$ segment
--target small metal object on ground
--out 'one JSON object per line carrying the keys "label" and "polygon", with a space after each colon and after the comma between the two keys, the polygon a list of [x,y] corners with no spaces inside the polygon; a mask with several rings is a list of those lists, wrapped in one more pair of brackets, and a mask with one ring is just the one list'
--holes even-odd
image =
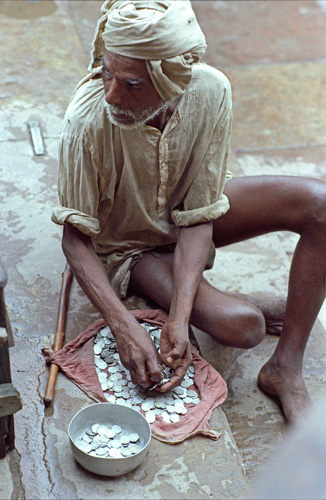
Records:
{"label": "small metal object on ground", "polygon": [[44,145],[40,127],[38,122],[34,121],[28,123],[30,131],[35,155],[44,155],[45,153]]}

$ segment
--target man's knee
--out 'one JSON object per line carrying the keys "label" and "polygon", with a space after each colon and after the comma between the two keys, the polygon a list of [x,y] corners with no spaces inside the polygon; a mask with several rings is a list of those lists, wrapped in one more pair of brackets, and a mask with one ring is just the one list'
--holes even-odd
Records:
{"label": "man's knee", "polygon": [[260,343],[263,339],[266,332],[266,327],[265,320],[262,313],[257,308],[253,307],[247,307],[247,305],[242,308],[234,324],[237,325],[238,332],[239,338],[239,343],[238,347],[249,349],[254,347]]}
{"label": "man's knee", "polygon": [[255,346],[261,342],[265,334],[266,330],[265,320],[261,311],[251,304],[244,301],[237,301],[236,303],[225,305],[222,311],[218,307],[214,314],[209,315],[209,319],[195,313],[192,316],[192,323],[213,337],[222,344],[238,348],[249,349]]}
{"label": "man's knee", "polygon": [[316,180],[310,183],[310,189],[309,198],[307,202],[309,213],[311,220],[311,224],[318,227],[325,228],[326,224],[326,183],[321,181]]}

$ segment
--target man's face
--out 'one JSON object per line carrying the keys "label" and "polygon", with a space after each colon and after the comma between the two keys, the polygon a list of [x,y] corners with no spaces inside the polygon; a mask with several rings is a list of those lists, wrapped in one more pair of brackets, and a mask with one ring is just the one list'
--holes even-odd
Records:
{"label": "man's face", "polygon": [[113,124],[126,129],[134,128],[148,121],[161,111],[166,105],[161,99],[154,87],[148,73],[145,61],[119,55],[105,50],[103,61],[102,77],[104,85],[105,99],[108,105],[107,109],[108,117]]}

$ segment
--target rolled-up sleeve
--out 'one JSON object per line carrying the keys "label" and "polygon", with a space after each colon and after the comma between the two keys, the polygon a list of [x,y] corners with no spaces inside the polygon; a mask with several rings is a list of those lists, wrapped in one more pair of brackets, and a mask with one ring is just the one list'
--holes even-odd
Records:
{"label": "rolled-up sleeve", "polygon": [[225,214],[229,208],[229,202],[227,197],[223,193],[225,183],[229,174],[227,170],[227,163],[232,124],[232,110],[228,109],[223,112],[223,117],[217,124],[209,142],[206,148],[198,149],[196,153],[196,161],[199,165],[194,178],[181,203],[171,211],[171,216],[174,223],[178,226],[187,226],[212,221]]}
{"label": "rolled-up sleeve", "polygon": [[100,232],[100,226],[98,218],[99,197],[98,164],[97,154],[87,140],[84,135],[70,135],[63,132],[60,139],[59,152],[58,191],[60,205],[54,208],[51,219],[54,223],[63,225],[65,222],[69,222],[85,234],[93,238]]}

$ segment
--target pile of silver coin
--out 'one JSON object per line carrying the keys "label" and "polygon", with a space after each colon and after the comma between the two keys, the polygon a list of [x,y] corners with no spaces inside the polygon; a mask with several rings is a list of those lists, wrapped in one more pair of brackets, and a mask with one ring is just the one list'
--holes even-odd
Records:
{"label": "pile of silver coin", "polygon": [[[199,403],[200,399],[194,385],[194,376],[195,372],[193,364],[189,367],[185,376],[180,385],[164,393],[153,390],[143,388],[133,383],[128,370],[121,364],[116,342],[109,328],[105,326],[97,335],[94,340],[94,360],[100,384],[108,402],[124,405],[132,408],[143,413],[147,421],[151,424],[159,417],[166,423],[175,423],[179,421],[181,415],[187,414],[189,408]],[[146,323],[141,324],[147,330],[159,352],[160,350],[160,341],[161,329]],[[164,378],[163,383],[167,382],[168,378]],[[163,372],[163,378],[167,374]]]}
{"label": "pile of silver coin", "polygon": [[118,425],[106,425],[94,424],[86,430],[76,443],[80,449],[91,456],[106,458],[117,458],[128,457],[136,454],[142,449],[139,445],[140,436],[135,432],[128,432],[124,430]]}

